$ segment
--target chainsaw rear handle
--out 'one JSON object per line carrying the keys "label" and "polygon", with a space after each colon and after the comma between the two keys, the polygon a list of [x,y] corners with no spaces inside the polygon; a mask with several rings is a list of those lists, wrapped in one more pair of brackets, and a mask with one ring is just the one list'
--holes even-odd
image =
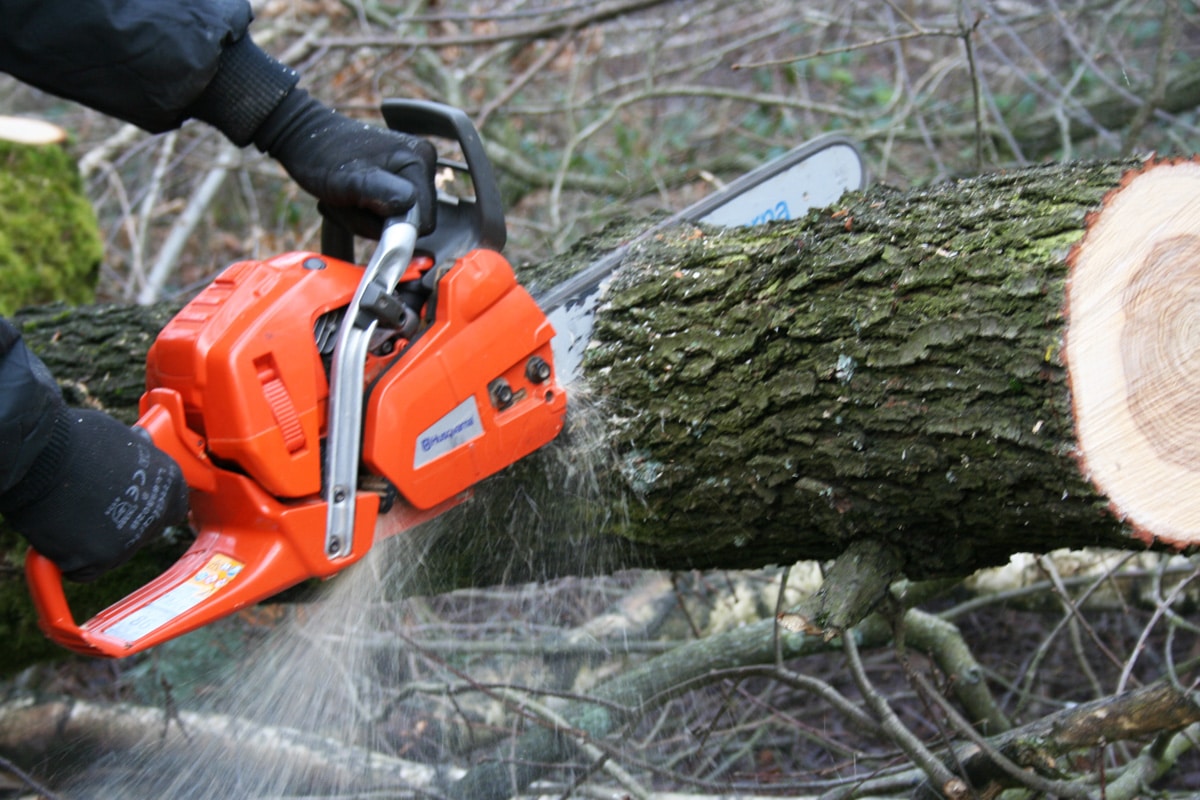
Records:
{"label": "chainsaw rear handle", "polygon": [[[472,121],[462,110],[443,104],[424,100],[388,99],[382,105],[381,110],[388,128],[416,136],[437,137],[456,143],[463,154],[465,165],[440,159],[438,164],[469,175],[474,193],[474,200],[439,195],[436,231],[418,240],[417,250],[432,254],[436,261],[448,263],[476,247],[501,251],[506,243],[506,226],[499,188],[484,145]],[[326,217],[323,221],[321,247],[324,254],[350,262],[354,262],[354,240],[351,231]]]}
{"label": "chainsaw rear handle", "polygon": [[69,606],[60,569],[49,559],[30,549],[25,560],[26,578],[42,630],[53,641],[76,652],[97,657],[125,657],[174,638],[268,598],[311,577],[328,578],[362,557],[372,547],[379,497],[369,492],[359,493],[352,523],[354,545],[333,562],[326,555],[323,539],[309,534],[325,524],[326,504],[318,500],[282,501],[272,496],[248,476],[221,468],[206,456],[202,439],[187,427],[183,403],[178,391],[159,387],[143,395],[139,425],[147,430],[156,444],[179,462],[190,488],[193,518],[205,520],[190,548],[167,571],[81,624],[77,622]]}

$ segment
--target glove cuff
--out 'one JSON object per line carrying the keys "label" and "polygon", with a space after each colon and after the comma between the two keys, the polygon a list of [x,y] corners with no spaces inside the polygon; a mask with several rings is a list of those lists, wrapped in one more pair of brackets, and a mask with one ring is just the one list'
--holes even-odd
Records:
{"label": "glove cuff", "polygon": [[0,514],[10,514],[40,499],[59,483],[65,459],[70,446],[71,428],[70,409],[61,404],[57,411],[47,442],[26,473],[11,489],[0,496]]}
{"label": "glove cuff", "polygon": [[288,140],[288,133],[302,126],[319,127],[318,118],[331,117],[334,112],[312,97],[307,91],[298,88],[293,90],[276,105],[253,134],[253,142],[259,150],[274,156],[279,145]]}
{"label": "glove cuff", "polygon": [[246,35],[223,49],[217,71],[203,92],[188,109],[189,116],[210,124],[219,130],[235,145],[242,147],[250,143],[258,130],[272,113],[293,90],[299,79],[298,73],[272,58],[262,50]]}

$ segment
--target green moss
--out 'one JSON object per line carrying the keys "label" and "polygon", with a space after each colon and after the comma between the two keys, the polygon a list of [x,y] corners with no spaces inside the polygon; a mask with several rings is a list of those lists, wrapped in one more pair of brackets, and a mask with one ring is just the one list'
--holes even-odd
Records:
{"label": "green moss", "polygon": [[93,210],[84,193],[76,165],[61,146],[31,146],[0,142],[0,314],[10,314],[18,308],[57,300],[75,304],[92,302],[102,255],[102,242]]}

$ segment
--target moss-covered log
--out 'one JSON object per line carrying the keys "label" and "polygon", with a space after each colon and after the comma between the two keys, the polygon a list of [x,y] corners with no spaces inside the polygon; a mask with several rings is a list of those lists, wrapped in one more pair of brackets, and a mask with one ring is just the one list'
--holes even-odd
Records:
{"label": "moss-covered log", "polygon": [[[1084,234],[1086,220],[1135,164],[1126,163],[1039,168],[950,183],[907,194],[879,187],[796,223],[744,231],[680,230],[633,253],[599,315],[595,346],[585,367],[602,433],[590,445],[613,504],[580,510],[568,485],[552,487],[537,512],[554,516],[547,526],[504,505],[464,522],[449,548],[462,568],[457,580],[479,580],[497,561],[490,549],[528,527],[540,532],[519,544],[520,564],[498,564],[521,577],[541,577],[550,565],[594,563],[606,552],[605,537],[583,536],[566,524],[575,516],[615,534],[617,561],[672,567],[748,566],[836,556],[855,540],[874,538],[893,550],[902,570],[913,576],[960,574],[1020,552],[1095,545],[1130,546],[1129,531],[1079,469],[1063,346],[1068,255]],[[549,452],[541,457],[547,475],[563,469]],[[571,555],[587,541],[586,556]]]}
{"label": "moss-covered log", "polygon": [[702,552],[709,563],[750,563],[801,555],[833,556],[859,537],[881,538],[896,546],[912,575],[953,572],[1004,559],[1014,551],[1121,541],[1126,533],[1077,468],[1067,372],[1062,358],[1067,255],[1083,234],[1085,218],[1120,179],[1124,165],[1034,170],[945,185],[908,195],[878,189],[794,226],[699,235],[684,233],[664,247],[647,252],[624,272],[601,319],[590,370],[607,398],[626,481],[643,502],[633,505],[625,533],[639,543],[685,559]]}
{"label": "moss-covered log", "polygon": [[[1093,545],[1143,547],[1080,468],[1065,348],[1068,256],[1084,236],[1088,217],[1140,162],[1044,167],[999,174],[907,192],[878,187],[796,222],[746,230],[675,230],[631,252],[599,315],[594,343],[563,440],[484,486],[475,499],[422,532],[422,589],[441,589],[636,566],[676,568],[746,567],[836,556],[854,542],[873,542],[899,572],[915,577],[963,574],[1018,552]],[[87,309],[23,315],[28,337],[57,372],[116,413],[131,413],[142,349],[163,318],[161,311]],[[577,251],[549,267],[585,266]],[[95,326],[115,323],[121,333],[96,337]]]}
{"label": "moss-covered log", "polygon": [[9,313],[22,306],[55,301],[82,303],[93,301],[102,253],[102,240],[93,210],[85,194],[75,162],[59,141],[15,135],[10,117],[8,125],[0,126],[0,313]]}

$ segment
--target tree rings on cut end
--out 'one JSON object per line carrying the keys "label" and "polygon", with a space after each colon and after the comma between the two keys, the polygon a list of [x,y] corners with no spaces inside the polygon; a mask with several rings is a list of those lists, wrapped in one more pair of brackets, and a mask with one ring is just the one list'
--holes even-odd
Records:
{"label": "tree rings on cut end", "polygon": [[1108,497],[1114,511],[1148,541],[1156,539],[1180,546],[1200,543],[1200,164],[1195,161],[1156,162],[1129,176],[1105,200],[1100,211],[1090,218],[1086,235],[1072,252],[1067,297],[1068,324],[1065,356],[1069,371],[1080,464],[1097,489]]}

